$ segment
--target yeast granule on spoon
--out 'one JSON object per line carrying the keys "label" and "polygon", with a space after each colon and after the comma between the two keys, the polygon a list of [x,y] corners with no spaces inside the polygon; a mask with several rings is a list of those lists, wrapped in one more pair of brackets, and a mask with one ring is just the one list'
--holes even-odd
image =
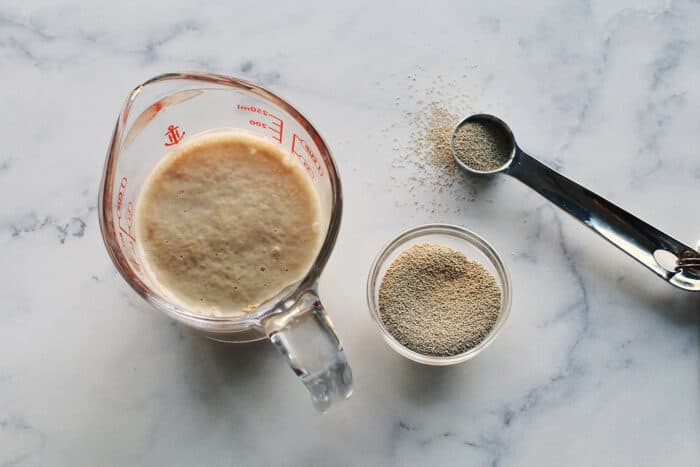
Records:
{"label": "yeast granule on spoon", "polygon": [[501,306],[501,290],[494,276],[480,263],[468,259],[463,253],[449,247],[425,243],[412,246],[400,254],[389,267],[384,275],[379,292],[379,316],[387,331],[404,346],[421,354],[435,356],[453,356],[463,353],[476,346],[485,339],[497,321]]}

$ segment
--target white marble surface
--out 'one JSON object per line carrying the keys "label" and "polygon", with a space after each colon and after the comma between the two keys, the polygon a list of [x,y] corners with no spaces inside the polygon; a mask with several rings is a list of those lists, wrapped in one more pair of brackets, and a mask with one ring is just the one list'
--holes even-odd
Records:
{"label": "white marble surface", "polygon": [[[676,237],[693,245],[700,236],[700,152],[700,3],[688,0],[501,2],[418,2],[395,9],[377,2],[291,2],[90,2],[83,0],[0,1],[0,201],[0,466],[61,465],[264,465],[687,466],[700,464],[700,298],[671,288],[511,178],[473,186],[465,180],[447,193],[433,194],[390,179],[394,145],[406,143],[410,127],[406,117],[430,83],[443,79],[446,96],[467,96],[474,109],[495,112],[509,120],[523,148]],[[356,378],[353,398],[321,417],[313,411],[304,389],[267,342],[243,347],[212,344],[181,329],[141,301],[118,276],[103,248],[96,215],[97,190],[105,153],[119,106],[132,87],[157,73],[188,69],[211,71],[252,79],[282,94],[311,117],[335,153],[344,181],[346,208],[338,245],[321,281],[322,294],[344,344]],[[510,321],[492,347],[473,362],[452,368],[429,368],[410,363],[391,352],[376,333],[364,301],[365,276],[372,258],[382,244],[406,227],[433,220],[462,224],[484,235],[503,253],[513,276],[514,299]],[[438,203],[438,209],[415,208],[412,202]]]}

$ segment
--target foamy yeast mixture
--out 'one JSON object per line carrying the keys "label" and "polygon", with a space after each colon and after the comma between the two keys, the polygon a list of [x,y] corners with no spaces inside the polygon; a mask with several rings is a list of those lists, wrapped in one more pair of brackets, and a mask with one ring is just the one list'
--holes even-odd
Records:
{"label": "foamy yeast mixture", "polygon": [[291,155],[274,143],[252,135],[236,132],[220,132],[197,137],[177,147],[160,162],[148,177],[137,202],[136,225],[143,257],[153,279],[167,290],[169,296],[190,311],[206,315],[223,316],[252,311],[256,306],[304,276],[314,260],[321,243],[320,203],[309,176]]}

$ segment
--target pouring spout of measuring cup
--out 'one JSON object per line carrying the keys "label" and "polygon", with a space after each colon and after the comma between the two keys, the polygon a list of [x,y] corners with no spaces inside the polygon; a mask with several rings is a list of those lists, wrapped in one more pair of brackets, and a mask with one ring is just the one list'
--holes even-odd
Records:
{"label": "pouring spout of measuring cup", "polygon": [[336,402],[349,398],[352,392],[352,373],[341,344],[315,290],[309,290],[302,293],[288,310],[267,317],[263,323],[268,336],[279,352],[283,355],[294,372],[304,384],[309,392],[314,406],[318,411],[323,412]]}

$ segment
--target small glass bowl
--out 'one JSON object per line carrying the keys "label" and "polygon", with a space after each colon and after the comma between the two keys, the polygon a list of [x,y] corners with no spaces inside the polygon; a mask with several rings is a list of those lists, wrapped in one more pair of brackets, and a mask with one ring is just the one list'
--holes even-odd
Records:
{"label": "small glass bowl", "polygon": [[[367,287],[367,300],[370,313],[384,339],[391,348],[401,355],[416,362],[429,365],[443,366],[461,363],[474,357],[484,350],[495,338],[502,328],[508,317],[511,303],[511,283],[509,274],[501,258],[491,245],[478,235],[462,227],[446,224],[427,224],[412,228],[402,233],[384,247],[373,262],[369,273]],[[470,260],[476,260],[494,275],[501,289],[501,308],[496,322],[487,336],[476,346],[460,354],[448,357],[427,355],[416,352],[399,343],[387,330],[381,320],[379,313],[379,289],[386,271],[399,254],[418,243],[430,243],[449,247],[462,252]]]}

